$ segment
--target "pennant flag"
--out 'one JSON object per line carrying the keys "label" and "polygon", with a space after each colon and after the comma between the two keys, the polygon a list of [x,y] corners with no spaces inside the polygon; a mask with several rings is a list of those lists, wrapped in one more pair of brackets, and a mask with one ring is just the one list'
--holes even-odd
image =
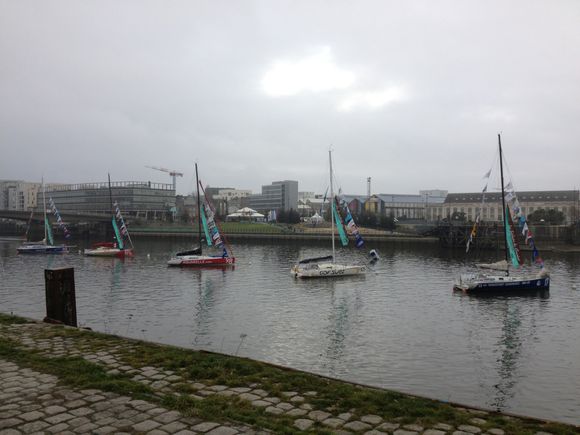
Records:
{"label": "pennant flag", "polygon": [[527,223],[524,223],[522,231],[522,236],[526,237],[526,241],[527,239],[528,227]]}
{"label": "pennant flag", "polygon": [[343,246],[347,246],[348,244],[348,237],[347,237],[343,227],[342,221],[336,207],[335,201],[332,201],[332,205],[335,222],[336,224],[339,237]]}

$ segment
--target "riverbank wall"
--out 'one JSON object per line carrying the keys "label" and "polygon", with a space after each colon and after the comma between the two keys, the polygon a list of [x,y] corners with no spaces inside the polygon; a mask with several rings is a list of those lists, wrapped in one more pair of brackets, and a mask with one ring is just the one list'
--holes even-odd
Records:
{"label": "riverbank wall", "polygon": [[206,433],[215,435],[292,433],[311,434],[361,433],[420,435],[470,434],[579,434],[580,428],[576,426],[472,408],[329,378],[239,357],[156,344],[0,314],[0,430],[27,432],[41,431],[106,433],[115,432],[140,433],[155,431],[162,433]]}
{"label": "riverbank wall", "polygon": [[[271,232],[241,232],[227,233],[227,239],[232,241],[245,240],[259,240],[304,241],[329,241],[330,237],[329,233],[323,233],[291,231],[277,233]],[[187,229],[157,228],[131,228],[131,235],[137,237],[166,238],[186,238],[197,239],[199,236],[197,232]],[[434,244],[438,243],[438,237],[428,237],[412,235],[396,234],[363,234],[365,241],[376,242],[410,243],[425,244]],[[338,236],[334,236],[338,242]]]}

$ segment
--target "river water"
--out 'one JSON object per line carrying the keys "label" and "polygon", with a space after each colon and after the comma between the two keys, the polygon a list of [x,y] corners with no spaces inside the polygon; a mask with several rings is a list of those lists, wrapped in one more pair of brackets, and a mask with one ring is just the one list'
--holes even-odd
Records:
{"label": "river water", "polygon": [[[327,244],[269,243],[233,243],[237,261],[235,270],[167,268],[166,263],[172,252],[190,247],[188,241],[137,239],[137,257],[127,260],[88,258],[77,253],[59,256],[16,256],[17,241],[0,241],[0,311],[41,319],[45,313],[43,269],[68,266],[75,267],[78,322],[99,331],[147,340],[244,356],[334,377],[440,399],[580,425],[580,254],[544,254],[552,276],[550,293],[505,297],[477,297],[452,292],[453,278],[466,267],[465,254],[430,246],[380,245],[381,261],[365,276],[323,280],[295,280],[288,271],[297,258],[328,254]],[[342,251],[344,257],[357,256],[357,251]]]}

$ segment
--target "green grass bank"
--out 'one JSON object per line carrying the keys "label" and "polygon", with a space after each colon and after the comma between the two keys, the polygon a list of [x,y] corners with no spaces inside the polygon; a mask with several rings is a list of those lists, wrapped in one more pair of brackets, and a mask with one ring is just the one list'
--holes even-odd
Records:
{"label": "green grass bank", "polygon": [[243,424],[268,433],[295,434],[371,433],[408,434],[416,433],[437,435],[458,433],[505,434],[579,434],[580,429],[570,425],[473,409],[410,395],[335,380],[244,358],[151,343],[79,329],[43,323],[0,313],[0,358],[37,371],[57,376],[61,384],[80,389],[95,389],[124,395],[176,410],[185,415],[213,421]]}

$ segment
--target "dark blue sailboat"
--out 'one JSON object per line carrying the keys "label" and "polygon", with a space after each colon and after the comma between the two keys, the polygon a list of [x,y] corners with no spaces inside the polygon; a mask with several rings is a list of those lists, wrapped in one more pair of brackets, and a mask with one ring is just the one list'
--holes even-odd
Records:
{"label": "dark blue sailboat", "polygon": [[[509,192],[509,197],[514,203],[515,218],[519,222],[526,237],[532,248],[532,259],[542,267],[539,272],[520,270],[514,273],[510,273],[510,261],[516,269],[520,267],[521,259],[509,207],[506,203],[506,190],[504,185],[503,158],[501,143],[501,137],[498,133],[499,155],[502,198],[502,218],[504,226],[505,261],[489,265],[478,265],[479,270],[475,273],[461,274],[454,284],[454,290],[462,291],[466,293],[514,293],[533,290],[542,291],[549,291],[550,277],[536,249],[532,236],[514,193]],[[476,234],[479,217],[478,215],[467,244],[467,251]],[[488,272],[481,269],[494,270]],[[487,191],[487,184],[483,191]]]}

